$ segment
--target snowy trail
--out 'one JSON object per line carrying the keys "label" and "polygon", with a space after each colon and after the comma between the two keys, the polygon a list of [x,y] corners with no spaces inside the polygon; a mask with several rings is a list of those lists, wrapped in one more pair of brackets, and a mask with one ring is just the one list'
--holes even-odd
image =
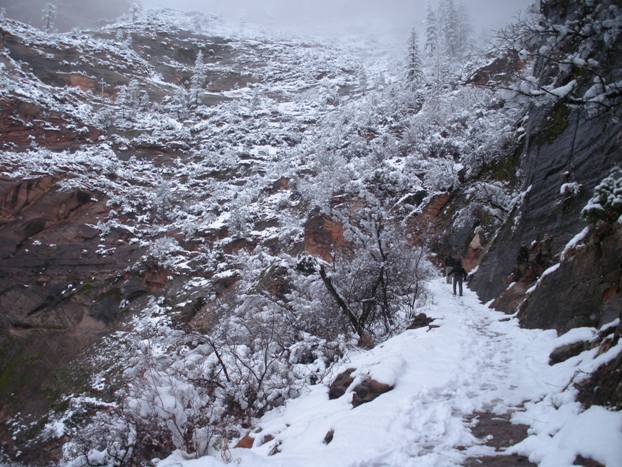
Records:
{"label": "snowy trail", "polygon": [[[480,303],[473,292],[465,290],[465,297],[454,297],[449,286],[440,277],[431,283],[432,301],[424,311],[434,319],[439,328],[406,331],[372,350],[353,352],[324,382],[329,384],[338,373],[355,367],[355,381],[341,398],[329,402],[325,385],[314,386],[297,399],[289,401],[285,407],[273,411],[260,420],[261,433],[254,433],[256,447],[265,435],[270,434],[275,439],[251,450],[234,449],[233,460],[242,466],[325,467],[434,466],[459,465],[467,458],[494,454],[493,448],[482,446],[470,432],[466,418],[479,410],[499,414],[517,412],[521,423],[532,425],[531,435],[517,451],[546,466],[571,466],[577,452],[610,465],[622,465],[622,418],[619,413],[603,411],[597,415],[601,428],[579,427],[568,433],[561,424],[571,418],[585,416],[571,394],[562,393],[577,367],[585,360],[569,359],[569,363],[549,367],[548,360],[549,352],[562,343],[594,334],[594,330],[577,330],[574,336],[557,337],[554,331],[520,329],[517,320],[491,310]],[[367,376],[396,387],[369,403],[353,409],[351,403],[351,388]],[[174,454],[159,466],[209,467],[224,465],[218,460],[211,457],[185,462]],[[327,445],[322,442],[328,430],[334,430],[333,441]],[[268,456],[277,444],[280,453]]]}

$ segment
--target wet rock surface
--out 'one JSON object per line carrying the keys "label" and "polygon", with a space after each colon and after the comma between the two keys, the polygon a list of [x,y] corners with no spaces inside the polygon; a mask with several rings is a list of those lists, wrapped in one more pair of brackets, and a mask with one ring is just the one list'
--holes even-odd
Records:
{"label": "wet rock surface", "polygon": [[527,426],[518,424],[511,424],[511,414],[507,414],[499,415],[487,412],[479,412],[474,414],[471,420],[474,424],[471,430],[473,435],[481,440],[484,445],[492,447],[500,454],[496,456],[487,456],[467,459],[463,465],[470,467],[483,465],[486,466],[503,467],[516,466],[536,466],[532,463],[526,457],[518,455],[509,455],[503,454],[503,450],[525,439],[528,435]]}

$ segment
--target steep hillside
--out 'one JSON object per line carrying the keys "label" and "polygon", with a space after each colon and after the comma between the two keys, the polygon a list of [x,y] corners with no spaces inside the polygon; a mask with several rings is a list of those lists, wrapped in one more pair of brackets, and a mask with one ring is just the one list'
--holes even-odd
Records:
{"label": "steep hillside", "polygon": [[[302,221],[281,208],[300,204],[279,169],[279,154],[298,144],[308,127],[336,105],[330,103],[347,92],[352,64],[320,45],[276,42],[254,35],[252,40],[235,36],[211,17],[185,17],[161,11],[139,23],[118,25],[92,33],[51,37],[8,20],[3,23],[2,86],[2,258],[2,411],[4,420],[19,411],[43,416],[60,395],[88,388],[89,371],[74,368],[72,360],[139,310],[149,309],[155,296],[165,300],[178,326],[209,330],[214,302],[229,294],[239,280],[245,252],[260,246],[268,251],[302,251]],[[201,91],[193,95],[190,88],[200,66]],[[198,20],[215,36],[194,32]],[[199,51],[203,52],[204,64],[195,64]],[[32,439],[32,431],[27,431],[19,443]]]}

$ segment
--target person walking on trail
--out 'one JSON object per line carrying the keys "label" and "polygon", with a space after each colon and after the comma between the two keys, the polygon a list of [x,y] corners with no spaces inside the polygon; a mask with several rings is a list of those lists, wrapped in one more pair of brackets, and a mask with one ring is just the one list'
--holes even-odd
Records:
{"label": "person walking on trail", "polygon": [[453,268],[452,272],[451,272],[453,280],[453,293],[455,296],[458,287],[460,297],[463,296],[463,282],[467,276],[467,272],[459,261]]}
{"label": "person walking on trail", "polygon": [[448,285],[452,283],[452,276],[454,268],[460,264],[458,260],[456,260],[453,256],[449,255],[451,256],[446,257],[444,263],[445,261],[445,274],[447,281]]}

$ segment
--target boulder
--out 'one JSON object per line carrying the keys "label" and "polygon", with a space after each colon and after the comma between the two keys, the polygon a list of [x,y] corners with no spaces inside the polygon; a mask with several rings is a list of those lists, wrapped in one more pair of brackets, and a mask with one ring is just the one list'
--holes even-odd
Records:
{"label": "boulder", "polygon": [[590,342],[584,341],[580,341],[569,344],[561,346],[557,348],[552,351],[549,357],[549,365],[554,365],[565,361],[573,357],[578,355],[584,351],[590,348],[591,345]]}
{"label": "boulder", "polygon": [[256,439],[249,435],[251,434],[247,434],[239,440],[237,444],[236,443],[235,448],[250,449],[252,448],[255,440]]}
{"label": "boulder", "polygon": [[409,329],[416,329],[430,326],[434,319],[429,317],[426,314],[422,313],[418,313],[414,318],[411,324],[408,328]]}
{"label": "boulder", "polygon": [[336,399],[344,395],[348,388],[352,384],[353,380],[351,375],[356,369],[348,369],[337,376],[329,388],[329,399],[331,400]]}
{"label": "boulder", "polygon": [[357,407],[361,405],[372,401],[381,395],[392,390],[394,387],[377,381],[371,378],[367,378],[357,385],[353,390],[353,396],[352,403],[353,407]]}

